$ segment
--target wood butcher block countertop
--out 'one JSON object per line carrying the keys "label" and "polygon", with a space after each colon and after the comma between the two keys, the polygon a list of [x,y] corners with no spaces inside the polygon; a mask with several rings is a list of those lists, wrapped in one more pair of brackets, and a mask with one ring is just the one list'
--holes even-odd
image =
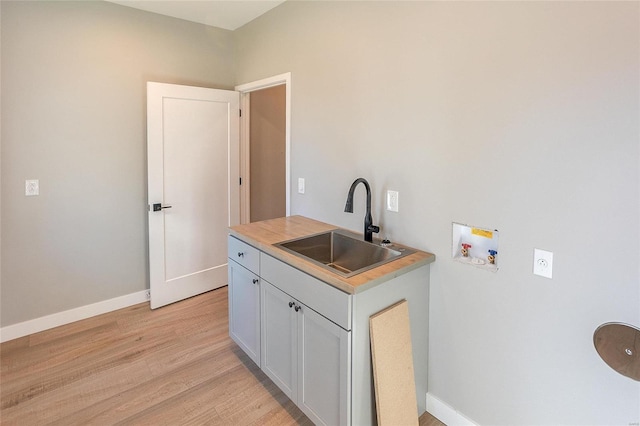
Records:
{"label": "wood butcher block countertop", "polygon": [[[349,294],[355,294],[427,264],[435,262],[435,255],[419,250],[412,254],[390,262],[348,278],[340,276],[277,247],[273,244],[341,228],[301,216],[290,216],[281,218],[230,227],[230,234],[268,254]],[[401,244],[393,243],[397,246],[403,247]]]}

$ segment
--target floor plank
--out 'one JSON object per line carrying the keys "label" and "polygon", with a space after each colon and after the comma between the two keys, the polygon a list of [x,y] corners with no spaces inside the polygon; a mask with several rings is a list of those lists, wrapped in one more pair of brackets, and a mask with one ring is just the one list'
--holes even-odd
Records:
{"label": "floor plank", "polygon": [[[228,336],[227,287],[152,311],[147,302],[0,344],[0,423],[4,425],[72,425],[76,424],[171,425],[312,425],[310,421],[239,348]],[[420,417],[420,426],[442,426],[441,422],[426,413]]]}

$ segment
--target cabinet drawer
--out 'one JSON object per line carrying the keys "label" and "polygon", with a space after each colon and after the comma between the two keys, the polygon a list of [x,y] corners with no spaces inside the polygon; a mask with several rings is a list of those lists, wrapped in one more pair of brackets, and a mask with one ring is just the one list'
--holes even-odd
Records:
{"label": "cabinet drawer", "polygon": [[352,296],[299,270],[292,267],[283,262],[261,252],[260,257],[261,278],[318,312],[347,331],[351,330],[351,320]]}
{"label": "cabinet drawer", "polygon": [[260,253],[258,249],[232,236],[228,236],[228,257],[234,261],[258,275],[260,275]]}

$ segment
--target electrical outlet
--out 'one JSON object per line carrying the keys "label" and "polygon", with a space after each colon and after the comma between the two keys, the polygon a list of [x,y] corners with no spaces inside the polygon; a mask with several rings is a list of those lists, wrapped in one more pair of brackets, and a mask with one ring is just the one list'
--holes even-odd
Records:
{"label": "electrical outlet", "polygon": [[305,192],[305,179],[303,178],[298,178],[298,193],[300,194],[304,194]]}
{"label": "electrical outlet", "polygon": [[35,179],[37,180],[26,180],[25,183],[25,196],[35,196],[39,195],[39,180]]}
{"label": "electrical outlet", "polygon": [[150,290],[146,290],[145,294],[145,298],[148,302],[149,301],[151,297],[151,293]]}
{"label": "electrical outlet", "polygon": [[387,193],[387,210],[395,212],[398,212],[398,204],[399,193],[396,191],[388,190]]}
{"label": "electrical outlet", "polygon": [[534,249],[533,272],[534,274],[551,279],[552,278],[553,258],[553,253],[551,252],[539,249]]}

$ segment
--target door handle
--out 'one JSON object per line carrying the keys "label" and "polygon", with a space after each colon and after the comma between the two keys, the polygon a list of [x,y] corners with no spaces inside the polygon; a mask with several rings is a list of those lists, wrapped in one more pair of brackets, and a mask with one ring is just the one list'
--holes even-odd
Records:
{"label": "door handle", "polygon": [[157,203],[153,204],[153,212],[160,211],[163,209],[172,208],[172,206],[162,206],[162,204],[161,203]]}

